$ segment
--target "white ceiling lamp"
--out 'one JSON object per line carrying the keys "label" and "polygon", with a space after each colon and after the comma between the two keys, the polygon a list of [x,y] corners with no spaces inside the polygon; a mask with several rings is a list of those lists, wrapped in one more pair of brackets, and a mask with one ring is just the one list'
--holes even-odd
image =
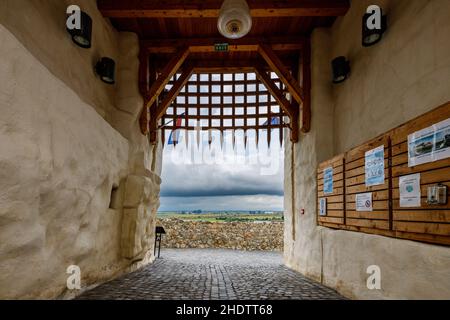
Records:
{"label": "white ceiling lamp", "polygon": [[245,0],[225,0],[221,8],[219,17],[218,22],[218,28],[220,33],[225,37],[231,39],[238,39],[243,37],[247,35],[250,31],[252,27],[252,18],[250,14],[250,8]]}

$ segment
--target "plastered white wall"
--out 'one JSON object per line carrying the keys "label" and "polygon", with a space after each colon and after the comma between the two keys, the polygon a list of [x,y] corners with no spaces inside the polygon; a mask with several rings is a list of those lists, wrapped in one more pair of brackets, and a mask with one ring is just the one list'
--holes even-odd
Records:
{"label": "plastered white wall", "polygon": [[[293,146],[287,140],[285,171],[285,261],[288,266],[337,290],[345,296],[358,299],[450,299],[450,248],[422,243],[346,231],[337,231],[316,226],[316,170],[319,163],[375,137],[450,100],[450,44],[447,40],[450,33],[450,2],[445,0],[386,1],[352,1],[352,7],[346,16],[338,19],[331,29],[316,29],[312,36],[312,131],[302,135],[299,143]],[[367,5],[379,3],[389,16],[389,29],[382,42],[372,48],[363,48],[361,44],[361,20]],[[341,55],[346,56],[351,62],[352,71],[349,79],[341,85],[331,85],[331,59]],[[368,290],[366,283],[368,276],[367,267],[371,265],[378,265],[381,269],[382,290]],[[299,211],[305,208],[304,217]]]}
{"label": "plastered white wall", "polygon": [[[95,0],[64,1],[55,0],[41,1],[6,0],[0,2],[0,256],[0,298],[42,298],[69,297],[80,293],[66,289],[67,267],[73,264],[81,267],[81,283],[83,288],[103,282],[124,272],[132,270],[152,261],[155,217],[159,202],[160,173],[152,170],[152,162],[160,162],[161,151],[153,151],[146,138],[139,131],[138,120],[143,101],[138,89],[139,48],[137,35],[128,33],[117,33],[97,10]],[[92,49],[82,49],[74,45],[65,29],[65,10],[68,4],[78,4],[92,16],[94,24]],[[117,85],[109,86],[100,81],[92,69],[101,56],[109,56],[116,60]],[[119,187],[112,208],[110,204],[113,187]]]}

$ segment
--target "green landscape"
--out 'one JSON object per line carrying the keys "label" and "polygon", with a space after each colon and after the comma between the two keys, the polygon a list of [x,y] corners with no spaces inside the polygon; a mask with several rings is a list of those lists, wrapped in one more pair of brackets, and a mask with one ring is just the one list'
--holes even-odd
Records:
{"label": "green landscape", "polygon": [[158,212],[158,218],[163,219],[167,219],[174,218],[187,221],[217,222],[280,222],[284,221],[283,212],[265,212],[257,211],[259,212],[247,211],[235,211],[213,212],[207,212],[209,211],[202,212],[200,209],[195,211],[187,212]]}

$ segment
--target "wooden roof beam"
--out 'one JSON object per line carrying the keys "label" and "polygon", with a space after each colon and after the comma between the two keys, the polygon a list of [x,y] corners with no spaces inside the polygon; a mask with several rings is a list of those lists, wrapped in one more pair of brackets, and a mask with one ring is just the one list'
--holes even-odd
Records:
{"label": "wooden roof beam", "polygon": [[[167,0],[163,1],[145,0],[97,0],[98,8],[105,17],[114,18],[218,18],[222,1],[212,0]],[[263,0],[247,0],[251,11],[251,15],[256,18],[275,17],[328,16],[342,16],[346,14],[350,6],[349,0],[281,0],[277,1]]]}
{"label": "wooden roof beam", "polygon": [[[191,56],[186,60],[186,63],[180,68],[178,72],[182,72],[185,67],[185,65],[190,64],[194,66],[194,73],[224,73],[247,72],[254,72],[254,67],[259,66],[267,71],[271,71],[271,68],[264,63],[264,60],[259,57],[255,59],[234,59],[230,58],[224,59],[216,59],[212,56],[207,59],[198,59]],[[283,58],[282,61],[284,65],[288,68],[293,69],[296,64],[298,64],[298,58]]]}
{"label": "wooden roof beam", "polygon": [[259,53],[264,59],[272,70],[276,73],[282,82],[284,83],[294,99],[300,104],[303,104],[304,95],[300,86],[296,79],[294,77],[284,65],[280,59],[275,53],[269,45],[265,44],[260,44],[259,49]]}
{"label": "wooden roof beam", "polygon": [[301,36],[297,36],[293,37],[275,37],[271,38],[249,37],[236,40],[232,40],[223,38],[203,38],[181,39],[147,40],[141,41],[141,48],[147,50],[148,53],[162,54],[165,53],[175,53],[180,46],[185,46],[190,48],[190,52],[195,53],[202,53],[215,52],[215,45],[224,43],[228,44],[229,51],[258,51],[259,44],[264,42],[271,46],[272,50],[277,51],[300,51],[302,48],[306,38]]}
{"label": "wooden roof beam", "polygon": [[221,60],[210,59],[206,60],[189,60],[189,63],[194,66],[194,72],[199,73],[224,73],[247,72],[253,72],[256,64],[255,60],[239,60],[231,59]]}

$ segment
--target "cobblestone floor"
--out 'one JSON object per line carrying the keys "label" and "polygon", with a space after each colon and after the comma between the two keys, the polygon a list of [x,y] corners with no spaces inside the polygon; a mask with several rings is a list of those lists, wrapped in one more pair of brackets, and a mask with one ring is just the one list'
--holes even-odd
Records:
{"label": "cobblestone floor", "polygon": [[158,259],[155,263],[140,270],[104,284],[84,294],[77,299],[98,300],[102,299],[123,300],[127,299],[138,300],[262,300],[268,299],[273,300],[285,299],[300,300],[304,299],[315,300],[344,299],[334,291],[304,277],[300,274],[285,267],[282,263],[282,257],[280,253],[265,252],[247,252],[228,250],[192,249],[183,250],[165,249],[162,253],[162,259]]}

